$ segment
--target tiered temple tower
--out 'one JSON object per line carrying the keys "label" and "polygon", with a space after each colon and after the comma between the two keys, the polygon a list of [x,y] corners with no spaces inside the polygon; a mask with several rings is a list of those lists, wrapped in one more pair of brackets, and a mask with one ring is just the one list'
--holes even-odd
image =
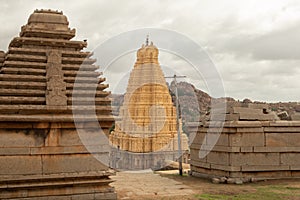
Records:
{"label": "tiered temple tower", "polygon": [[[148,44],[148,38],[145,44],[137,52],[137,59],[130,76],[126,93],[124,98],[124,102],[120,109],[120,113],[115,126],[115,130],[110,133],[110,140],[115,148],[112,152],[111,161],[111,166],[126,169],[135,169],[158,168],[162,167],[167,160],[176,160],[178,152],[178,143],[176,117],[176,109],[173,105],[171,97],[162,71],[159,65],[158,58],[159,51],[153,43]],[[183,151],[188,149],[187,138],[185,134],[181,134]]]}
{"label": "tiered temple tower", "polygon": [[[100,161],[108,160],[109,145],[105,137],[113,122],[113,118],[111,114],[111,101],[107,96],[111,93],[103,90],[109,86],[103,83],[106,78],[98,78],[99,74],[94,71],[99,68],[93,64],[96,60],[91,58],[92,53],[82,51],[87,45],[87,41],[75,41],[71,40],[75,35],[75,29],[70,29],[68,21],[62,12],[47,10],[37,10],[29,17],[27,25],[23,26],[19,36],[12,40],[6,53],[0,51],[0,188],[0,199],[113,199],[117,199],[113,188],[109,186],[110,181],[109,177],[112,173],[106,165]],[[87,150],[92,149],[94,156]],[[103,128],[99,132],[99,125]],[[104,138],[98,141],[97,138]]]}

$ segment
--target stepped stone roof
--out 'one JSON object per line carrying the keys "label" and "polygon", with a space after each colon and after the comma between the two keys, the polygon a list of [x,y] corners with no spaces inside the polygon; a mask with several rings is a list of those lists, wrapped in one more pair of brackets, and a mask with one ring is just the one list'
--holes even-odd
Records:
{"label": "stepped stone roof", "polygon": [[[112,122],[113,118],[111,115],[111,100],[108,96],[111,92],[104,91],[109,85],[102,83],[106,80],[99,74],[94,71],[100,67],[94,65],[96,59],[91,58],[92,53],[82,51],[87,45],[87,41],[77,41],[71,40],[75,35],[75,30],[68,27],[69,23],[66,16],[61,12],[49,10],[35,10],[33,14],[29,17],[27,24],[21,28],[21,31],[18,37],[13,38],[6,53],[0,51],[0,121],[36,121],[59,122],[74,122],[73,112],[76,111],[78,120],[85,120],[92,119],[96,116],[98,120]],[[82,110],[82,116],[78,115]]]}

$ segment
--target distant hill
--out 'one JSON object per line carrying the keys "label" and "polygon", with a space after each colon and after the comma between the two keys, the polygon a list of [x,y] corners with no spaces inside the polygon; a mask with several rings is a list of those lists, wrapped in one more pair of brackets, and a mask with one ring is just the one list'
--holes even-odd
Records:
{"label": "distant hill", "polygon": [[[210,109],[211,100],[218,101],[218,99],[213,98],[206,93],[198,89],[193,85],[189,83],[185,82],[179,82],[177,85],[181,115],[183,122],[185,121],[190,122],[194,122],[199,121],[200,115],[206,114]],[[271,110],[278,113],[283,111],[287,112],[289,116],[296,112],[300,112],[300,103],[294,102],[279,102],[277,103],[268,103]],[[111,96],[113,99],[112,105],[113,107],[113,114],[117,116],[118,114],[120,105],[122,105],[124,98],[124,94],[112,94]],[[170,85],[168,85],[173,102],[175,106],[175,86],[173,81]],[[228,101],[238,101],[233,98],[229,97],[224,97],[224,98],[219,98]],[[244,99],[243,102],[253,102],[249,99]],[[266,103],[264,102],[254,101],[253,103]]]}

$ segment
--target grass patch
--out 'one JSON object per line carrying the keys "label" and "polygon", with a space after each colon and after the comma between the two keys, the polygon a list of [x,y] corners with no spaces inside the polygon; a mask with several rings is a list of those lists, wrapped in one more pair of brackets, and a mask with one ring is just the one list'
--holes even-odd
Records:
{"label": "grass patch", "polygon": [[256,192],[249,192],[238,194],[206,194],[196,195],[196,198],[200,200],[277,200],[296,199],[300,199],[300,188],[284,186],[284,185],[275,185],[271,186],[260,186],[256,188]]}

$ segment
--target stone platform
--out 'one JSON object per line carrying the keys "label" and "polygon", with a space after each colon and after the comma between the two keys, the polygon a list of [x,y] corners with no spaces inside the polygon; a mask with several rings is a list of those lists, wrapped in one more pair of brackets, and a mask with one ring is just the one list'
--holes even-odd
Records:
{"label": "stone platform", "polygon": [[[300,178],[300,121],[281,121],[274,118],[270,121],[271,114],[257,108],[241,108],[234,108],[236,114],[242,116],[243,120],[239,120],[219,122],[215,121],[206,122],[199,127],[195,138],[191,146],[191,173],[196,176],[207,177],[224,177],[240,179],[245,182],[253,180],[264,179],[295,178]],[[217,142],[214,146],[207,136],[217,137],[220,123],[224,124]],[[204,159],[199,157],[199,151],[202,145],[202,152],[211,150]],[[245,120],[246,113],[240,113],[246,111],[250,118]],[[255,117],[255,113],[260,113]]]}

